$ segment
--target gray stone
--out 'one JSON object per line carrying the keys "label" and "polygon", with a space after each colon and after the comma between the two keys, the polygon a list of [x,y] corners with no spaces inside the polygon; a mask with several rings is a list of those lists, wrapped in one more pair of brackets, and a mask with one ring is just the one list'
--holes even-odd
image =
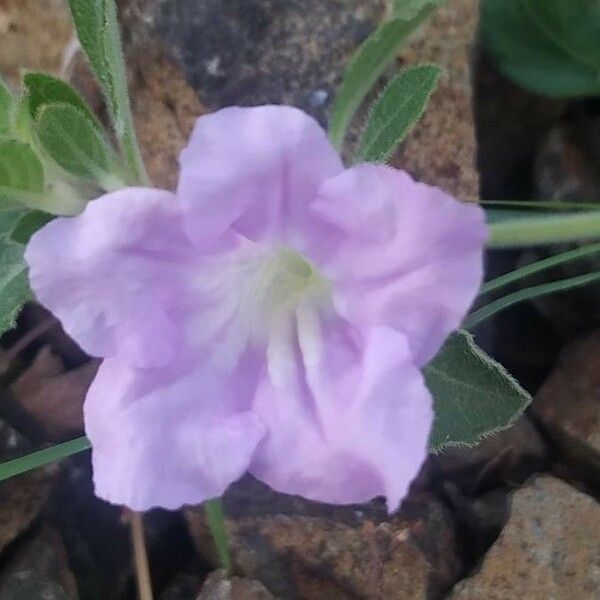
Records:
{"label": "gray stone", "polygon": [[212,573],[207,579],[197,600],[276,600],[274,596],[260,583],[251,579],[236,577],[226,577],[223,571],[219,570]]}
{"label": "gray stone", "polygon": [[513,494],[511,516],[501,535],[488,552],[478,572],[455,587],[449,600],[513,600],[517,599],[538,600],[598,600],[600,596],[600,507],[592,498],[551,477],[540,477],[527,486]]}

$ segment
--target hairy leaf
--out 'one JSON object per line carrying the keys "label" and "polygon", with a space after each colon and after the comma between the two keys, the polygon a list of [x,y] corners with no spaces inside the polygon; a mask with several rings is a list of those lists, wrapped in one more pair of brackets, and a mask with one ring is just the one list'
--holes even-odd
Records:
{"label": "hairy leaf", "polygon": [[70,8],[81,44],[87,55],[93,70],[101,84],[115,129],[126,159],[129,171],[135,183],[147,183],[147,177],[136,139],[128,94],[126,73],[115,4],[114,0],[69,0]]}
{"label": "hairy leaf", "polygon": [[531,401],[530,397],[500,364],[495,361],[478,347],[469,333],[460,331],[451,335],[439,353],[424,370],[425,379],[434,399],[435,418],[430,439],[430,448],[436,453],[449,446],[473,446],[488,436],[511,426],[523,412]]}
{"label": "hairy leaf", "polygon": [[110,146],[86,116],[71,104],[59,103],[44,106],[39,112],[35,126],[36,131],[41,144],[50,157],[59,165],[68,172],[79,177],[100,180],[113,170]]}
{"label": "hairy leaf", "polygon": [[0,78],[0,135],[9,135],[11,128],[11,117],[13,106],[13,98],[11,92]]}
{"label": "hairy leaf", "polygon": [[3,238],[0,242],[0,335],[14,327],[16,318],[23,305],[30,297],[30,293],[26,271],[26,265],[23,258],[24,246]]}
{"label": "hairy leaf", "polygon": [[31,147],[27,144],[16,140],[6,139],[0,141],[0,204],[4,208],[12,208],[24,203],[23,198],[29,195],[41,195],[44,189],[44,170],[41,162]]}
{"label": "hairy leaf", "polygon": [[392,63],[400,49],[406,42],[409,37],[427,17],[431,13],[433,6],[428,3],[422,10],[408,18],[398,17],[381,25],[357,50],[347,67],[333,104],[330,125],[330,137],[335,146],[339,148],[343,143],[349,124],[357,109],[388,66]]}
{"label": "hairy leaf", "polygon": [[432,65],[419,65],[405,69],[391,82],[373,108],[365,131],[362,138],[357,159],[372,162],[385,161],[393,152],[397,145],[401,143],[412,128],[422,115],[429,99],[435,88],[442,71],[440,67]]}

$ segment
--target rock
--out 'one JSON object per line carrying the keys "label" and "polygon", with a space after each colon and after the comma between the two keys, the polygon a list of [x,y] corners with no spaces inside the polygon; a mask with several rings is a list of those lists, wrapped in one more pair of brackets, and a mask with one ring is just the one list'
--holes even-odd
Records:
{"label": "rock", "polygon": [[129,30],[155,30],[169,49],[173,57],[181,61],[189,80],[204,104],[212,110],[227,105],[252,105],[270,103],[299,105],[325,123],[331,97],[340,80],[342,71],[353,51],[368,35],[385,14],[387,0],[332,0],[326,3],[319,0],[230,0],[224,3],[219,0],[127,0],[122,2],[126,22],[131,16]]}
{"label": "rock", "polygon": [[451,447],[432,457],[444,478],[452,481],[468,494],[476,494],[488,489],[503,486],[514,486],[522,483],[531,475],[542,470],[548,463],[548,452],[545,442],[536,428],[527,416],[522,416],[513,426],[506,430],[491,436],[472,448]]}
{"label": "rock", "polygon": [[69,566],[64,547],[59,533],[52,526],[45,526],[32,537],[23,541],[0,570],[0,598],[7,600],[75,600],[79,598],[75,580]]}
{"label": "rock", "polygon": [[532,406],[534,414],[547,431],[549,437],[557,444],[561,458],[584,477],[600,484],[600,331],[596,331],[581,342],[575,343],[564,349],[552,373],[535,397]]}
{"label": "rock", "polygon": [[[57,471],[55,464],[0,482],[0,553],[12,543],[34,522],[49,496]],[[24,438],[11,428],[0,421],[0,462],[8,461],[33,450]]]}
{"label": "rock", "polygon": [[224,572],[220,570],[212,573],[207,579],[197,600],[275,600],[274,596],[260,583],[251,579],[236,577],[226,578]]}
{"label": "rock", "polygon": [[[399,513],[383,521],[366,516],[377,511],[373,506],[366,506],[363,513],[359,507],[331,507],[300,501],[309,512],[320,510],[322,516],[307,516],[302,514],[284,513],[269,509],[266,502],[259,502],[261,514],[246,516],[228,513],[227,526],[234,561],[239,572],[263,583],[270,592],[287,600],[310,598],[348,600],[385,598],[403,600],[439,598],[457,578],[462,566],[457,556],[454,524],[448,510],[430,494],[418,494],[407,500]],[[201,509],[189,509],[186,514],[195,543],[200,553],[217,564],[213,546]],[[281,495],[271,492],[273,499],[271,506],[281,505],[278,499]]]}
{"label": "rock", "polygon": [[539,477],[528,486],[516,492],[512,500],[512,514],[503,532],[487,554],[478,572],[456,586],[450,600],[514,600],[518,598],[533,600],[563,599],[598,600],[600,587],[600,508],[592,498],[574,490],[562,481],[549,477]]}
{"label": "rock", "polygon": [[0,5],[0,45],[2,49],[0,56],[0,74],[15,86],[18,82],[22,69],[49,71],[59,71],[63,53],[72,35],[72,26],[66,0],[1,0]]}
{"label": "rock", "polygon": [[479,177],[476,165],[476,142],[471,68],[479,21],[479,0],[453,0],[442,5],[424,25],[414,41],[401,53],[402,63],[409,64],[423,62],[440,64],[445,71],[422,119],[400,148],[393,160],[393,165],[405,169],[418,179],[442,187],[465,201],[479,199]]}
{"label": "rock", "polygon": [[13,417],[10,421],[21,430],[26,430],[30,438],[57,441],[70,439],[83,432],[83,403],[89,387],[97,371],[100,361],[93,360],[78,368],[65,372],[62,361],[48,346],[44,346],[38,353],[30,366],[24,370],[11,387],[12,395],[10,410]]}

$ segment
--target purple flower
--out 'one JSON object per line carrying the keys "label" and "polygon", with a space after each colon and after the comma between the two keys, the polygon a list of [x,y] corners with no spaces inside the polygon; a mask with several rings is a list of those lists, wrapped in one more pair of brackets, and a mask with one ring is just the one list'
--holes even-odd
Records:
{"label": "purple flower", "polygon": [[182,156],[178,193],[131,187],[96,199],[76,218],[57,218],[34,235],[26,251],[31,283],[39,300],[60,318],[66,331],[90,354],[105,359],[89,391],[85,407],[86,431],[92,443],[95,490],[100,497],[141,511],[155,506],[174,508],[221,495],[229,485],[247,471],[279,491],[333,503],[355,503],[385,494],[390,509],[396,509],[425,458],[433,406],[420,372],[465,315],[480,285],[486,228],[480,208],[460,203],[437,188],[414,182],[407,174],[381,165],[363,164],[346,170],[316,121],[291,107],[264,106],[256,108],[228,108],[200,119]]}

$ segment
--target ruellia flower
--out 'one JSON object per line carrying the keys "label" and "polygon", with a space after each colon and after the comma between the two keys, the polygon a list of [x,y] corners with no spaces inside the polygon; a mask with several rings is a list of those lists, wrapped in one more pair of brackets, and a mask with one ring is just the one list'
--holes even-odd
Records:
{"label": "ruellia flower", "polygon": [[346,169],[318,123],[298,109],[280,106],[228,108],[199,119],[182,158],[177,194],[155,189],[129,188],[97,198],[77,217],[56,219],[34,234],[25,253],[35,296],[60,319],[65,329],[89,354],[105,358],[84,403],[86,431],[92,443],[95,490],[101,498],[139,510],[160,506],[172,509],[220,495],[246,471],[279,491],[331,503],[354,503],[385,495],[390,511],[397,507],[424,461],[433,416],[432,401],[420,371],[464,317],[481,283],[483,248],[487,233],[481,208],[459,202],[437,188],[413,181],[408,174],[382,165],[364,164]]}

